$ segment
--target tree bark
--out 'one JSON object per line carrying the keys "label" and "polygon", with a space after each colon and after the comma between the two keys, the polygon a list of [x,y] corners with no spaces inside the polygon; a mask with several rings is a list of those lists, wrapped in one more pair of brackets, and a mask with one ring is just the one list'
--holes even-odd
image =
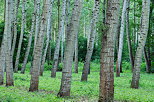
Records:
{"label": "tree bark", "polygon": [[78,32],[75,37],[75,55],[74,68],[74,72],[77,73],[78,73]]}
{"label": "tree bark", "polygon": [[81,81],[87,81],[88,75],[88,71],[90,66],[90,62],[92,55],[94,46],[94,42],[96,34],[96,25],[99,13],[99,0],[95,0],[95,5],[94,6],[92,18],[91,23],[90,39],[87,49],[87,51],[86,56],[83,69],[82,74]]}
{"label": "tree bark", "polygon": [[27,49],[25,55],[25,56],[22,67],[21,72],[21,74],[24,74],[25,72],[27,62],[30,50],[32,42],[32,37],[34,33],[35,27],[36,21],[35,23],[36,17],[36,11],[37,7],[36,9],[37,5],[37,3],[38,2],[34,1],[34,10],[32,18],[32,23],[31,30],[29,36],[28,44]]}
{"label": "tree bark", "polygon": [[80,14],[82,6],[82,1],[84,0],[75,0],[74,4],[74,8],[73,8],[71,20],[70,24],[69,28],[70,27],[68,30],[68,33],[67,38],[65,51],[64,56],[64,65],[62,73],[62,77],[60,90],[58,94],[58,96],[62,97],[69,96],[70,96],[71,84],[72,68],[73,59],[74,51],[75,37],[78,31],[79,24]]}
{"label": "tree bark", "polygon": [[108,0],[107,5],[106,21],[106,27],[107,27],[106,31],[103,35],[102,39],[102,43],[101,58],[100,76],[100,87],[99,92],[100,90],[99,97],[99,102],[113,102],[114,98],[114,56],[115,40],[115,35],[117,30],[119,13],[120,5],[120,0]]}
{"label": "tree bark", "polygon": [[56,43],[55,51],[54,52],[53,65],[51,73],[51,77],[56,77],[56,71],[58,68],[59,53],[60,47],[60,43],[61,37],[64,33],[64,26],[65,22],[66,8],[66,0],[63,0],[62,9],[62,16],[61,14],[59,29],[57,38]]}
{"label": "tree bark", "polygon": [[51,1],[49,0],[44,0],[43,11],[41,21],[40,30],[38,35],[38,39],[34,50],[35,51],[33,61],[33,63],[31,77],[30,86],[29,91],[36,91],[38,90],[39,78],[40,67],[41,63],[39,62],[41,62],[42,52],[44,40],[44,35],[46,32],[47,16],[49,13],[49,8]]}
{"label": "tree bark", "polygon": [[26,20],[26,6],[25,8],[26,4],[26,0],[23,0],[22,3],[22,18],[21,31],[20,37],[19,41],[17,54],[16,59],[14,72],[17,73],[18,72],[19,58],[20,60],[21,47],[23,39],[24,32],[26,23],[25,18]]}
{"label": "tree bark", "polygon": [[131,88],[135,88],[135,89],[139,88],[140,71],[140,67],[142,62],[142,55],[144,48],[147,36],[149,25],[149,20],[150,4],[150,0],[142,0],[142,14],[141,21],[140,36],[139,41],[136,53],[134,64],[133,76],[132,77]]}
{"label": "tree bark", "polygon": [[132,70],[133,72],[134,63],[134,59],[132,49],[132,47],[130,35],[129,21],[129,12],[130,0],[127,0],[127,4],[126,17],[126,30],[127,40],[129,52],[129,56],[131,64]]}
{"label": "tree bark", "polygon": [[5,47],[4,46],[5,55],[6,71],[6,86],[12,86],[14,85],[13,76],[13,70],[12,61],[11,46],[11,42],[12,44],[11,39],[12,35],[11,32],[12,34],[11,29],[12,23],[12,19],[13,13],[12,15],[13,4],[13,0],[6,0],[6,7],[5,22],[4,37],[5,41],[4,39],[4,43]]}
{"label": "tree bark", "polygon": [[[51,24],[52,10],[52,3],[54,2],[51,2],[49,9],[48,19],[46,20],[48,20],[47,23],[47,31],[46,36],[47,40],[46,38],[46,44],[43,56],[42,57],[41,66],[40,71],[40,75],[43,76],[44,66],[46,58],[47,51],[49,46],[49,41],[50,37],[49,39],[50,35],[51,31],[52,33]],[[53,0],[51,0],[51,1],[52,1]]]}
{"label": "tree bark", "polygon": [[16,0],[15,5],[14,12],[14,16],[13,29],[14,33],[13,31],[13,43],[12,41],[13,45],[12,43],[12,50],[11,48],[12,52],[12,58],[14,56],[14,52],[16,44],[17,36],[17,19],[18,11],[20,0]]}
{"label": "tree bark", "polygon": [[123,45],[123,41],[124,37],[123,39],[124,35],[125,25],[126,11],[126,7],[127,3],[126,5],[127,1],[128,0],[124,0],[122,13],[121,20],[120,34],[119,41],[119,45],[118,54],[117,65],[118,63],[116,70],[117,70],[116,73],[116,77],[120,77],[120,69],[122,58]]}

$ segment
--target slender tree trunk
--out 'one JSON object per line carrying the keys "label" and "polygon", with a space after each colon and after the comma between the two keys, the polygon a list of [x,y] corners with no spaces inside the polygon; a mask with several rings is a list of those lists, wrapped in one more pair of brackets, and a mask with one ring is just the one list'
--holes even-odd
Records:
{"label": "slender tree trunk", "polygon": [[100,79],[100,85],[99,102],[113,102],[114,98],[114,55],[115,39],[115,35],[117,30],[118,22],[118,17],[120,6],[120,0],[108,0],[107,5],[108,5],[107,10],[106,24],[107,28],[105,33],[103,35],[102,45],[101,56]]}
{"label": "slender tree trunk", "polygon": [[13,4],[13,0],[6,0],[6,7],[5,22],[4,37],[5,40],[4,41],[5,44],[3,45],[5,45],[4,50],[5,48],[4,52],[5,50],[5,55],[6,71],[6,86],[12,86],[14,85],[13,76],[13,70],[12,61],[11,46],[11,42],[12,44],[11,39],[12,36],[11,32],[12,20],[13,13],[12,15]]}
{"label": "slender tree trunk", "polygon": [[150,4],[150,0],[142,0],[142,16],[141,23],[140,36],[138,45],[135,58],[134,65],[133,75],[132,77],[131,88],[136,88],[136,90],[139,86],[140,72],[140,68],[142,61],[142,55],[144,48],[147,36],[149,25],[149,20]]}
{"label": "slender tree trunk", "polygon": [[62,9],[62,16],[61,14],[59,29],[57,38],[56,43],[55,51],[54,52],[53,65],[51,73],[51,77],[56,77],[56,71],[58,68],[59,53],[60,47],[60,42],[62,34],[64,34],[64,26],[65,22],[66,8],[66,0],[63,0]]}
{"label": "slender tree trunk", "polygon": [[116,69],[117,71],[116,72],[116,76],[119,77],[120,77],[120,69],[122,61],[122,57],[123,45],[124,34],[125,26],[125,22],[126,12],[127,0],[124,0],[122,13],[121,20],[120,34],[119,42],[119,46],[118,55],[117,64],[118,64]]}
{"label": "slender tree trunk", "polygon": [[94,46],[94,42],[96,34],[96,25],[99,13],[99,0],[95,0],[95,6],[94,6],[92,18],[91,23],[90,39],[90,40],[88,45],[90,46],[88,46],[85,60],[83,69],[82,74],[81,81],[87,81],[89,68],[90,66],[90,62],[92,55]]}
{"label": "slender tree trunk", "polygon": [[17,54],[16,59],[14,72],[16,72],[17,74],[18,70],[19,61],[20,57],[21,47],[23,39],[24,32],[26,23],[25,19],[26,17],[26,11],[25,13],[26,9],[26,6],[25,8],[26,4],[26,0],[23,0],[22,3],[22,18],[21,31],[20,37],[19,41]]}
{"label": "slender tree trunk", "polygon": [[41,62],[42,52],[44,40],[44,35],[46,32],[47,16],[48,14],[49,16],[49,8],[51,1],[49,0],[44,0],[43,11],[41,20],[40,31],[38,35],[38,39],[34,50],[35,51],[33,61],[32,71],[31,75],[31,79],[29,91],[36,91],[38,90],[39,78],[40,67],[41,63],[39,62]]}
{"label": "slender tree trunk", "polygon": [[150,66],[149,61],[147,54],[145,47],[143,53],[144,51],[144,57],[146,64],[146,72],[149,73],[150,73],[150,68],[149,64]]}
{"label": "slender tree trunk", "polygon": [[36,0],[34,3],[34,10],[32,18],[32,23],[31,30],[29,36],[28,44],[27,49],[25,55],[25,56],[22,67],[21,72],[23,75],[25,72],[26,66],[29,54],[32,42],[32,37],[34,33],[35,27],[36,13],[36,11],[37,7],[36,9],[37,5]]}
{"label": "slender tree trunk", "polygon": [[[47,54],[47,51],[49,46],[49,40],[50,38],[49,37],[50,37],[50,33],[52,32],[52,29],[51,30],[52,2],[51,3],[49,7],[48,21],[47,21],[47,33],[46,33],[47,39],[46,39],[46,46],[45,47],[44,53],[42,57],[42,61],[41,61],[40,75],[43,76],[43,71],[44,71],[44,64],[45,64],[45,60],[46,60],[46,54]],[[52,1],[52,0],[51,0]]]}
{"label": "slender tree trunk", "polygon": [[126,18],[126,30],[127,40],[129,52],[129,56],[131,64],[132,70],[134,66],[134,59],[132,49],[132,47],[130,35],[129,22],[129,10],[130,0],[127,0],[127,5]]}
{"label": "slender tree trunk", "polygon": [[64,67],[62,73],[62,77],[60,90],[58,94],[58,96],[62,97],[69,96],[70,96],[71,84],[72,68],[73,59],[74,51],[75,37],[78,31],[79,24],[80,14],[82,6],[82,1],[84,0],[75,0],[74,4],[74,8],[73,8],[71,20],[70,25],[70,29],[69,27],[68,32],[66,46],[64,56]]}
{"label": "slender tree trunk", "polygon": [[74,68],[74,72],[77,73],[78,73],[78,32],[77,35],[75,37],[75,55]]}
{"label": "slender tree trunk", "polygon": [[12,58],[14,56],[14,52],[17,38],[17,19],[18,11],[20,0],[15,0],[15,4],[14,13],[14,17],[13,30],[14,31],[13,34],[14,34],[13,38],[12,51]]}

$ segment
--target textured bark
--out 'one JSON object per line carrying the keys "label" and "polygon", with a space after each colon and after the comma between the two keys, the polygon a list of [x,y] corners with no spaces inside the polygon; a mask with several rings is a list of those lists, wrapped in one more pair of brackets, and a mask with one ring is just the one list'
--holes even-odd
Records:
{"label": "textured bark", "polygon": [[70,23],[70,26],[67,37],[66,46],[64,56],[64,65],[62,73],[62,77],[60,90],[58,94],[58,96],[62,97],[69,96],[70,96],[71,85],[72,71],[72,67],[73,59],[74,51],[75,37],[78,31],[79,23],[80,16],[80,12],[82,7],[82,0],[75,0],[74,5],[73,12],[72,10],[72,15]]}
{"label": "textured bark", "polygon": [[34,33],[35,27],[35,22],[36,14],[36,10],[37,4],[35,0],[34,5],[34,10],[32,18],[32,22],[31,29],[29,36],[28,44],[27,49],[25,55],[25,56],[22,67],[21,72],[23,75],[25,72],[26,66],[29,54],[32,42],[32,37]]}
{"label": "textured bark", "polygon": [[47,22],[47,31],[46,36],[47,34],[46,39],[47,37],[46,41],[46,45],[44,51],[44,53],[42,57],[41,66],[40,71],[40,75],[43,76],[44,66],[46,58],[46,56],[49,44],[49,38],[50,40],[49,36],[50,38],[50,33],[52,32],[51,27],[51,23],[52,9],[52,1],[49,7],[49,12],[47,16],[48,17]]}
{"label": "textured bark", "polygon": [[101,58],[100,81],[100,85],[99,102],[113,102],[114,96],[114,56],[115,40],[115,36],[117,29],[116,31],[118,24],[118,17],[120,6],[120,0],[108,0],[107,5],[106,22],[106,27],[107,27],[106,31],[103,35],[102,43]]}
{"label": "textured bark", "polygon": [[6,86],[12,86],[14,85],[13,78],[13,68],[12,63],[11,44],[12,43],[11,40],[12,35],[11,33],[12,19],[13,13],[12,15],[13,4],[13,0],[6,0],[6,8],[5,21],[4,37],[5,36],[4,38],[6,38],[4,41],[5,45],[4,43],[5,47],[4,48],[5,50],[4,49],[5,53],[5,57],[6,69]]}
{"label": "textured bark", "polygon": [[122,13],[121,20],[120,34],[119,40],[119,44],[118,55],[117,64],[118,64],[116,69],[117,71],[116,72],[116,76],[119,77],[120,77],[120,69],[122,58],[123,45],[123,41],[124,37],[123,39],[124,35],[125,25],[126,11],[126,8],[127,0],[124,0]]}
{"label": "textured bark", "polygon": [[142,56],[146,40],[149,26],[149,20],[150,4],[150,0],[142,0],[142,14],[141,21],[140,36],[139,41],[136,53],[134,64],[133,76],[132,77],[131,88],[137,88],[135,89],[139,88],[140,71],[140,68],[142,60]]}
{"label": "textured bark", "polygon": [[41,62],[42,52],[44,40],[44,35],[46,32],[47,16],[49,14],[49,10],[50,2],[52,1],[48,0],[44,0],[43,11],[41,20],[40,31],[39,33],[37,42],[34,50],[35,52],[34,51],[33,65],[32,67],[31,78],[29,91],[36,91],[38,90],[39,78],[40,67],[41,63],[39,62]]}
{"label": "textured bark", "polygon": [[87,81],[88,75],[88,71],[90,66],[90,62],[92,55],[94,46],[94,42],[96,34],[96,25],[99,13],[99,0],[95,0],[95,5],[94,6],[92,18],[91,23],[90,27],[91,25],[90,37],[89,44],[88,44],[86,56],[83,69],[82,74],[81,81]]}
{"label": "textured bark", "polygon": [[74,72],[77,73],[78,73],[78,62],[79,64],[78,59],[78,32],[75,37],[75,55],[74,68]]}
{"label": "textured bark", "polygon": [[20,0],[15,0],[14,14],[14,18],[13,27],[13,32],[14,30],[13,34],[13,38],[12,51],[12,58],[14,56],[14,52],[17,38],[17,19],[18,11]]}
{"label": "textured bark", "polygon": [[59,53],[60,47],[60,43],[61,37],[64,33],[64,26],[65,22],[66,8],[66,0],[63,0],[62,9],[62,14],[60,18],[60,22],[58,34],[56,42],[56,47],[55,48],[53,61],[53,65],[51,73],[51,77],[56,77],[56,71],[58,67]]}
{"label": "textured bark", "polygon": [[14,72],[16,72],[17,74],[18,70],[19,60],[21,51],[21,47],[23,39],[24,32],[26,23],[26,13],[25,15],[26,11],[25,13],[26,9],[26,6],[25,8],[26,4],[26,0],[23,0],[22,3],[22,19],[21,30],[20,37],[19,41],[17,54],[16,59]]}
{"label": "textured bark", "polygon": [[146,64],[146,72],[149,73],[150,73],[151,68],[150,67],[150,63],[147,53],[146,49],[145,47],[143,53],[144,51],[144,57]]}
{"label": "textured bark", "polygon": [[133,72],[134,63],[134,59],[132,49],[132,47],[130,35],[129,21],[129,10],[130,0],[127,0],[127,4],[126,2],[127,6],[126,17],[126,30],[127,40],[129,52],[129,56],[131,64],[132,70]]}

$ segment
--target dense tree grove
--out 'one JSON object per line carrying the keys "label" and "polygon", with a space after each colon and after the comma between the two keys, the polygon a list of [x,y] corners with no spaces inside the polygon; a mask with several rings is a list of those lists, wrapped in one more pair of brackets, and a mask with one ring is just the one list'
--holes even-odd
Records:
{"label": "dense tree grove", "polygon": [[[147,76],[153,75],[154,71],[154,0],[0,0],[0,74],[0,91],[4,85],[16,87],[17,81],[15,80],[26,74],[28,82],[30,83],[27,91],[34,92],[47,89],[40,89],[39,86],[47,83],[43,83],[39,80],[45,77],[55,80],[60,79],[58,84],[59,92],[56,88],[56,97],[70,97],[74,91],[71,91],[75,82],[78,81],[77,85],[81,87],[79,83],[83,83],[84,85],[90,87],[86,85],[92,82],[91,77],[98,79],[99,75],[99,81],[95,83],[100,87],[90,86],[95,90],[97,90],[97,99],[88,101],[111,102],[117,101],[115,97],[115,92],[116,82],[115,78],[122,79],[123,72],[130,75],[131,79],[127,80],[130,90],[139,89],[141,87],[140,80],[141,73],[146,73]],[[46,77],[46,72],[50,72],[50,76]],[[97,73],[96,77],[92,73]],[[52,84],[47,86],[52,88]],[[125,101],[135,101],[129,99]],[[118,101],[124,101],[119,98]],[[87,100],[79,100],[83,102]],[[28,79],[29,75],[31,79]],[[54,84],[55,81],[51,83]],[[92,64],[95,63],[95,66]]]}

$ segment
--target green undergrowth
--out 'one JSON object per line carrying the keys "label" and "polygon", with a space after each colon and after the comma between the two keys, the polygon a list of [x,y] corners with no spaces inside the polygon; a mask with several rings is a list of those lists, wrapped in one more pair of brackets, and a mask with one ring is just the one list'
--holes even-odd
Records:
{"label": "green undergrowth", "polygon": [[[15,82],[14,83],[14,87],[10,87],[0,86],[0,102],[65,102],[84,102],[82,101],[89,102],[97,102],[99,94],[99,72],[98,70],[100,65],[98,64],[92,63],[91,66],[91,73],[88,77],[88,82],[82,82],[80,81],[82,72],[83,63],[79,63],[79,73],[77,74],[73,73],[72,78],[71,92],[71,96],[66,98],[65,98],[56,97],[60,87],[61,77],[61,72],[58,72],[56,78],[51,78],[50,76],[51,72],[50,71],[46,71],[45,70],[43,78],[42,76],[40,77],[39,86],[39,91],[37,92],[28,92],[28,91],[30,84],[30,80],[31,76],[30,76],[28,71],[23,75],[24,74],[16,73],[14,74],[14,78]],[[115,85],[114,83],[115,88],[115,92],[114,96],[116,101],[125,102],[154,102],[154,74],[149,74],[141,73],[140,84],[140,88],[138,89],[131,89],[130,86],[132,74],[128,72],[126,74],[126,72],[121,74],[121,77],[115,78]]]}

